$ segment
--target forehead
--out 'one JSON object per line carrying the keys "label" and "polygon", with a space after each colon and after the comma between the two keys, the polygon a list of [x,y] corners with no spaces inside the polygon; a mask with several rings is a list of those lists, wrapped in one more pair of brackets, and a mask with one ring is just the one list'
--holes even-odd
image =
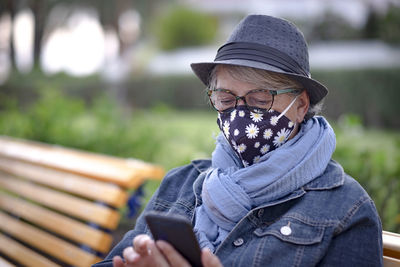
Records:
{"label": "forehead", "polygon": [[240,92],[244,93],[254,89],[271,89],[278,90],[286,88],[302,88],[299,84],[285,75],[264,70],[249,67],[230,65],[221,64],[216,66],[216,68],[213,72],[212,79],[212,84],[213,84],[220,88],[227,89],[226,86],[231,90],[235,91],[240,90]]}
{"label": "forehead", "polygon": [[260,89],[260,86],[258,86],[254,83],[252,83],[245,81],[240,80],[234,77],[228,72],[226,68],[218,68],[216,71],[216,88],[219,89],[224,89],[229,90],[235,94],[238,95],[243,95],[252,90],[256,89]]}

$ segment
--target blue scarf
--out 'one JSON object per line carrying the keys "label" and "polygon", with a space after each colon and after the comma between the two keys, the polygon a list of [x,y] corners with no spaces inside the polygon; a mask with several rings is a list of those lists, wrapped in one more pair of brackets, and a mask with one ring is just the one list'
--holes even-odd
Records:
{"label": "blue scarf", "polygon": [[301,125],[300,131],[290,140],[277,149],[261,157],[260,162],[245,168],[222,134],[217,137],[217,144],[212,156],[212,167],[207,171],[202,190],[202,205],[196,208],[195,231],[201,247],[207,247],[214,251],[226,237],[236,224],[253,209],[269,203],[285,196],[300,188],[322,174],[327,166],[335,149],[336,141],[334,131],[326,120],[322,117],[314,117]]}

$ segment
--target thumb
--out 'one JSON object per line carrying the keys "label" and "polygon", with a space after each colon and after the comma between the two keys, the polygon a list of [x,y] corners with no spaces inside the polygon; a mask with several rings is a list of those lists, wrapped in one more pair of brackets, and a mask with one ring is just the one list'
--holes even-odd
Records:
{"label": "thumb", "polygon": [[202,250],[201,260],[204,267],[223,267],[220,261],[217,256],[216,256],[207,248],[206,248]]}

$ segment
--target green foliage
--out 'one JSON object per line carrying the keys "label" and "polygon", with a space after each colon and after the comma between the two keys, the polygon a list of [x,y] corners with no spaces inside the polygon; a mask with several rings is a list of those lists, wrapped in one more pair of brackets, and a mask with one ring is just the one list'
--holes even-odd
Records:
{"label": "green foliage", "polygon": [[156,32],[155,33],[159,43],[159,46],[164,50],[171,50],[182,47],[191,46],[195,46],[207,44],[214,40],[217,28],[217,20],[210,15],[204,14],[194,10],[179,6],[172,9],[163,16],[155,21]]}
{"label": "green foliage", "polygon": [[[126,111],[108,96],[97,97],[91,104],[85,103],[82,99],[64,95],[54,88],[48,88],[40,91],[39,99],[32,104],[23,108],[9,98],[6,102],[6,108],[0,110],[0,134],[46,142],[123,157],[132,157],[161,164],[168,169],[181,165],[189,163],[193,156],[193,150],[198,157],[209,157],[209,151],[213,144],[212,136],[203,136],[203,129],[209,125],[210,118],[214,120],[214,114],[210,112],[189,112],[181,113],[166,105],[157,105],[153,109]],[[215,123],[215,132],[217,128]]]}
{"label": "green foliage", "polygon": [[343,117],[336,129],[336,133],[338,142],[336,150],[334,154],[334,158],[341,163],[346,172],[359,181],[374,200],[383,223],[384,229],[389,229],[393,231],[399,232],[400,228],[400,133],[385,132],[374,130],[367,130],[362,126],[358,117],[353,115]]}
{"label": "green foliage", "polygon": [[[29,139],[123,157],[131,157],[159,164],[169,169],[186,164],[197,158],[209,158],[214,148],[214,139],[219,130],[216,124],[216,114],[212,111],[180,111],[164,104],[157,105],[152,109],[142,109],[129,112],[106,96],[98,97],[89,104],[78,98],[62,94],[54,88],[49,87],[40,91],[38,100],[22,110],[16,101],[8,98],[6,108],[0,109],[0,134]],[[355,115],[343,116],[335,128],[337,139],[337,146],[334,158],[341,163],[348,173],[361,183],[374,200],[383,222],[384,230],[400,231],[400,134],[375,130],[367,130],[362,126],[360,118]],[[145,189],[148,199],[158,185],[158,182],[149,182]]]}

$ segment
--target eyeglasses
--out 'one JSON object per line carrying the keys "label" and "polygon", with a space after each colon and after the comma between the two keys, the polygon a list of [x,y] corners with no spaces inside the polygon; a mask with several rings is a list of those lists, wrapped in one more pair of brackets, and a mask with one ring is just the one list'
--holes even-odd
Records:
{"label": "eyeglasses", "polygon": [[241,99],[243,100],[247,108],[252,112],[261,114],[267,112],[271,109],[274,102],[274,96],[287,93],[299,93],[302,91],[299,89],[283,89],[279,90],[261,89],[257,89],[250,91],[243,96],[238,96],[234,94],[230,91],[225,89],[214,89],[208,91],[208,95],[211,103],[214,108],[220,113],[229,112],[236,108],[238,100]]}

